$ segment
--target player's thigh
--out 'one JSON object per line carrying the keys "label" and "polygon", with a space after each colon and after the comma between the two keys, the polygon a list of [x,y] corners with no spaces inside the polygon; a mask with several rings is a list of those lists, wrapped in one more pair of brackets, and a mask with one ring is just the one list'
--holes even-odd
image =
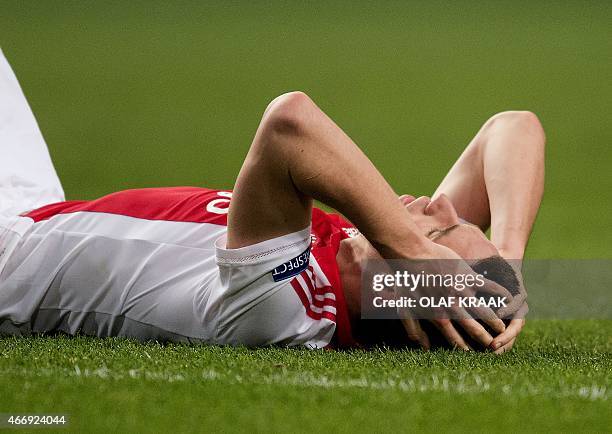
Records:
{"label": "player's thigh", "polygon": [[0,49],[0,209],[0,213],[8,216],[20,214],[53,202],[65,201],[61,184],[52,163],[46,144],[37,124],[36,120],[21,89],[17,79],[4,55]]}
{"label": "player's thigh", "polygon": [[300,193],[294,186],[289,175],[288,166],[281,152],[275,144],[266,143],[269,138],[261,126],[243,164],[235,185],[228,216],[228,248],[238,248],[302,230],[310,224],[312,208],[312,199]]}
{"label": "player's thigh", "polygon": [[451,168],[434,193],[433,198],[443,193],[451,200],[459,216],[463,219],[477,225],[485,231],[490,223],[490,207],[485,184],[482,153],[483,130],[481,129]]}

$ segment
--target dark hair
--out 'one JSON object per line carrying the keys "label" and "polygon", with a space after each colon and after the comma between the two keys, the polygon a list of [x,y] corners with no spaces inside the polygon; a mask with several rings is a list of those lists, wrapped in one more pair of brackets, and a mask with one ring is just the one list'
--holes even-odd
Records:
{"label": "dark hair", "polygon": [[407,339],[407,335],[403,325],[399,319],[363,319],[359,320],[352,331],[353,336],[360,344],[366,348],[379,347],[386,347],[396,349],[410,347],[416,348],[418,346]]}
{"label": "dark hair", "polygon": [[497,283],[505,288],[515,297],[520,291],[520,284],[515,271],[509,263],[499,255],[495,255],[478,261],[471,265],[472,269],[477,273],[484,275],[488,279]]}
{"label": "dark hair", "polygon": [[[367,348],[378,347],[401,348],[417,348],[418,344],[408,340],[405,329],[399,319],[360,320],[353,331],[353,335],[360,344]],[[516,273],[510,264],[499,255],[495,255],[474,262],[471,266],[474,271],[483,275],[488,279],[504,287],[514,296],[520,292],[520,284]],[[429,337],[432,347],[445,347],[449,345],[439,331],[428,321],[422,321],[421,325],[424,331]],[[468,337],[464,336],[468,342],[475,347],[479,346]]]}

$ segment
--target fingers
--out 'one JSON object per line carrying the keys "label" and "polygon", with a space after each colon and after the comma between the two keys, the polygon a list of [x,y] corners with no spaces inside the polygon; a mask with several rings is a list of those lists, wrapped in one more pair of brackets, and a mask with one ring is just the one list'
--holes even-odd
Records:
{"label": "fingers", "polygon": [[521,331],[526,321],[522,318],[510,320],[510,323],[504,332],[497,336],[493,339],[489,346],[492,350],[496,351],[509,343],[515,339]]}
{"label": "fingers", "polygon": [[497,315],[501,318],[506,318],[514,316],[520,316],[524,317],[528,311],[524,310],[528,308],[522,306],[526,306],[526,294],[522,292],[514,297],[506,306],[501,308],[497,311]]}
{"label": "fingers", "polygon": [[414,196],[406,194],[399,196],[399,198],[400,202],[405,206],[412,202],[416,199]]}
{"label": "fingers", "polygon": [[438,329],[449,343],[455,348],[459,348],[465,351],[470,351],[471,349],[464,340],[454,327],[452,323],[449,319],[436,319],[431,321]]}
{"label": "fingers", "polygon": [[402,323],[409,339],[413,341],[418,343],[423,349],[428,350],[430,349],[430,343],[429,339],[427,335],[422,329],[418,321],[410,318],[401,318]]}
{"label": "fingers", "polygon": [[500,334],[504,332],[506,328],[504,322],[500,319],[496,317],[494,318],[490,318],[480,317],[496,334]]}
{"label": "fingers", "polygon": [[495,354],[499,355],[511,350],[516,339],[517,338],[513,338],[506,344],[494,351]]}
{"label": "fingers", "polygon": [[[476,321],[473,319],[481,319],[497,334],[504,332],[506,327],[504,323],[491,308],[482,306],[474,306],[467,308],[471,314],[469,314],[462,308],[456,309],[458,308],[453,309],[453,318],[467,320],[472,320],[472,322],[461,324],[467,324],[468,328],[468,333],[471,331],[484,339],[486,337],[482,332],[484,331],[489,336],[491,335]],[[472,288],[470,288],[464,292],[468,296],[476,296]]]}
{"label": "fingers", "polygon": [[485,348],[490,346],[493,340],[493,338],[482,325],[473,319],[461,319],[457,321],[468,334],[476,341],[485,347]]}
{"label": "fingers", "polygon": [[474,307],[469,309],[473,313],[472,317],[475,318],[480,319],[483,321],[497,334],[503,333],[505,331],[506,327],[503,321],[499,318],[497,316],[493,310],[487,307]]}

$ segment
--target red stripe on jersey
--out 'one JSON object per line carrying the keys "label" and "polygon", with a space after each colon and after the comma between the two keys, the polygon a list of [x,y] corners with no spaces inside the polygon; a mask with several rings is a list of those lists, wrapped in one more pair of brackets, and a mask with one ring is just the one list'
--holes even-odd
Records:
{"label": "red stripe on jersey", "polygon": [[[333,293],[332,288],[328,286],[320,288],[315,288],[313,285],[313,278],[304,271],[300,275],[306,284],[306,286],[296,277],[292,279],[291,284],[301,301],[305,309],[308,316],[316,320],[323,318],[336,322],[336,314],[323,309],[326,307],[332,307],[337,310],[336,300],[328,297],[324,297],[323,300],[317,300],[316,295],[323,295],[324,292],[329,292]],[[309,298],[306,292],[310,293],[311,297]],[[313,308],[317,308],[316,312]]]}
{"label": "red stripe on jersey", "polygon": [[322,313],[322,317],[332,321],[335,322],[336,322],[336,315],[330,312],[325,311]]}
{"label": "red stripe on jersey", "polygon": [[307,286],[310,293],[314,295],[316,292],[311,276],[306,272],[308,271],[302,271],[300,274],[304,280]]}
{"label": "red stripe on jersey", "polygon": [[[356,346],[357,342],[353,338],[348,311],[336,258],[341,241],[349,237],[348,232],[354,230],[354,226],[337,215],[327,213],[314,207],[312,215],[312,231],[316,238],[311,250],[326,277],[330,283],[336,298],[337,312],[335,316],[336,322],[335,346],[342,347]],[[324,312],[323,318],[328,316]]]}
{"label": "red stripe on jersey", "polygon": [[[311,307],[310,302],[305,292],[305,289],[301,285],[298,280],[294,278],[290,282],[296,293],[300,299],[305,309],[307,315],[314,320],[321,320],[321,314],[313,311]],[[335,318],[331,321],[335,322]]]}
{"label": "red stripe on jersey", "polygon": [[309,271],[303,271],[300,275],[306,283],[308,291],[311,295],[312,301],[312,305],[319,308],[323,308],[325,306],[331,306],[336,307],[336,300],[329,297],[325,297],[325,293],[330,293],[335,295],[333,290],[331,286],[317,286],[316,283],[320,281],[312,271],[312,267],[308,267]]}
{"label": "red stripe on jersey", "polygon": [[48,219],[56,215],[61,214],[80,212],[94,212],[114,214],[149,220],[160,220],[186,222],[207,223],[222,225],[227,225],[227,210],[229,206],[229,192],[195,187],[171,187],[167,188],[152,188],[128,190],[114,193],[92,201],[70,201],[51,204],[25,214],[36,222]]}

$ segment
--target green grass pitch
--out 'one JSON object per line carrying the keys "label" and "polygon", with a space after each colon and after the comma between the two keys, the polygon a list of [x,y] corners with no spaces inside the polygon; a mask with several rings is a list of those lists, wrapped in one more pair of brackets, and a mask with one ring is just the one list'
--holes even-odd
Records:
{"label": "green grass pitch", "polygon": [[66,413],[69,421],[66,428],[76,432],[199,432],[231,432],[248,431],[307,432],[454,431],[489,432],[493,429],[503,432],[605,432],[610,426],[612,327],[609,321],[531,321],[514,352],[499,357],[489,354],[463,354],[445,351],[427,353],[411,351],[358,351],[344,352],[274,349],[256,350],[176,345],[141,344],[119,339],[64,338],[8,339],[1,340],[0,375],[2,383],[1,412]]}
{"label": "green grass pitch", "polygon": [[[0,0],[0,45],[14,67],[39,122],[69,199],[87,199],[125,188],[178,185],[230,188],[266,104],[276,95],[291,90],[305,90],[362,147],[399,193],[430,194],[468,141],[490,114],[507,109],[529,109],[538,114],[548,134],[546,194],[527,256],[531,258],[610,258],[612,167],[610,116],[612,62],[611,3],[602,1],[580,2],[330,2],[324,3],[270,2],[55,1],[51,2]],[[531,320],[510,355],[376,351],[337,352],[276,349],[255,350],[146,344],[114,339],[60,338],[0,338],[0,413],[67,413],[72,432],[215,431],[468,432],[606,432],[612,425],[610,394],[612,383],[612,325],[610,321]]]}

